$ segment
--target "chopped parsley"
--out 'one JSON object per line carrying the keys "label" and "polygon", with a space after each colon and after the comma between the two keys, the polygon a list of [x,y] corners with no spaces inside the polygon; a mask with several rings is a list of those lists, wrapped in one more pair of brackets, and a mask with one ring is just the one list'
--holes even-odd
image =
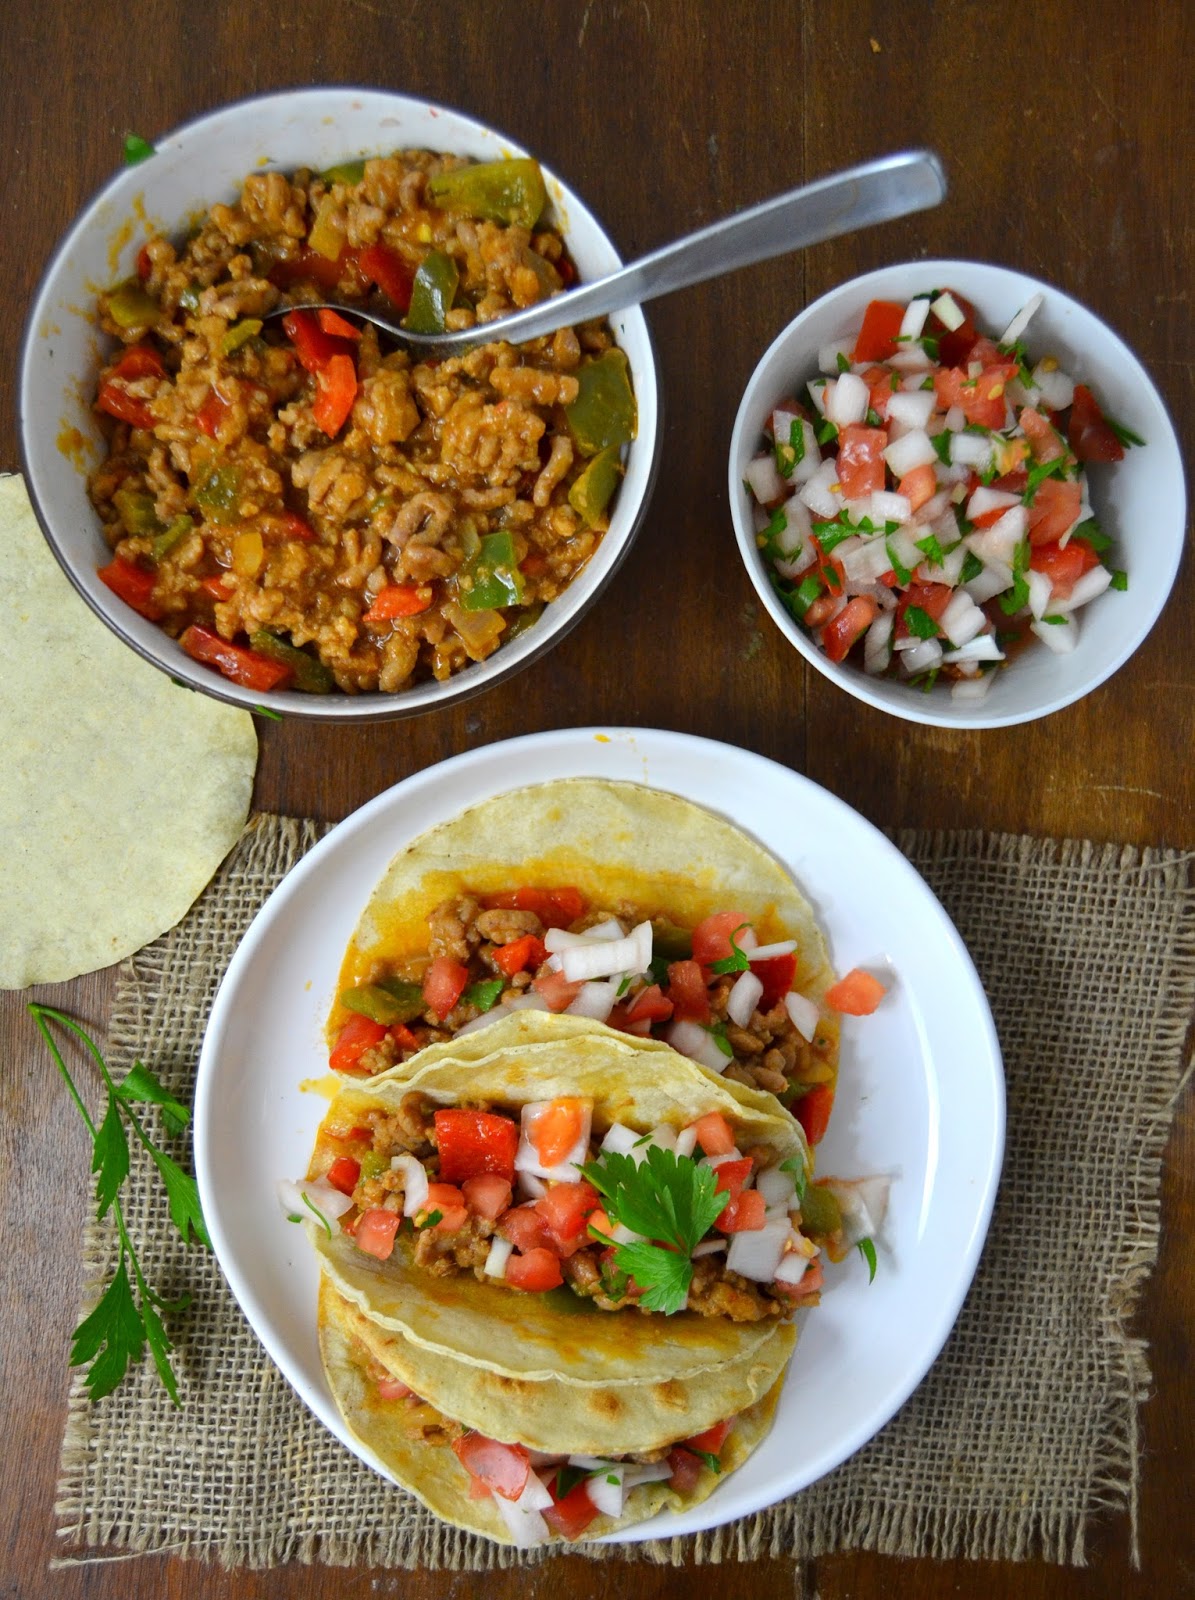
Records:
{"label": "chopped parsley", "polygon": [[898,581],[902,585],[908,585],[911,581],[912,575],[911,570],[904,565],[894,550],[891,538],[886,538],[886,545],[887,554]]}
{"label": "chopped parsley", "polygon": [[869,1284],[874,1281],[877,1268],[877,1255],[873,1240],[869,1237],[864,1237],[857,1241],[856,1247],[867,1264],[869,1273]]}
{"label": "chopped parsley", "polygon": [[830,419],[823,418],[815,430],[815,437],[820,446],[834,442],[838,437],[838,428]]}
{"label": "chopped parsley", "polygon": [[911,604],[905,611],[904,619],[910,633],[920,639],[925,640],[936,638],[939,632],[939,625],[923,608]]}
{"label": "chopped parsley", "polygon": [[1000,606],[1006,615],[1011,615],[1020,610],[1028,603],[1029,591],[1025,574],[1029,567],[1030,553],[1029,540],[1023,539],[1018,544],[1014,552],[1012,565],[1013,581],[1011,588],[999,596]]}
{"label": "chopped parsley", "polygon": [[944,429],[931,437],[931,441],[942,464],[949,465],[951,461],[950,445],[953,436],[950,430]]}
{"label": "chopped parsley", "polygon": [[964,585],[980,576],[984,569],[984,563],[969,549],[966,553],[960,575],[960,583]]}
{"label": "chopped parsley", "polygon": [[1026,488],[1022,495],[1022,503],[1027,506],[1033,503],[1038,489],[1045,480],[1058,475],[1064,475],[1066,468],[1066,457],[1058,456],[1049,461],[1038,463],[1028,470]]}
{"label": "chopped parsley", "polygon": [[849,360],[842,351],[838,351],[836,357],[837,369],[840,374],[849,373],[851,369],[851,364]]}
{"label": "chopped parsley", "polygon": [[137,165],[153,156],[156,152],[154,145],[137,134],[130,133],[125,136],[123,148],[124,165],[129,166]]}
{"label": "chopped parsley", "polygon": [[744,921],[729,936],[731,955],[710,963],[710,971],[715,975],[721,975],[748,970],[750,963],[747,953],[740,948],[736,941],[735,935],[750,925]]}
{"label": "chopped parsley", "polygon": [[1106,415],[1104,419],[1123,447],[1145,446],[1146,440],[1122,424]]}

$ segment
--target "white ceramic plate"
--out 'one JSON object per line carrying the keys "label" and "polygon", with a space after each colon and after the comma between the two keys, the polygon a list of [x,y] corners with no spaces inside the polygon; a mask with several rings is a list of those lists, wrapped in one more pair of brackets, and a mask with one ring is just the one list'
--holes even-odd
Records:
{"label": "white ceramic plate", "polygon": [[213,1007],[200,1061],[196,1096],[195,1157],[202,1202],[219,1260],[238,1300],[270,1355],[315,1414],[363,1460],[382,1469],[348,1436],[322,1377],[316,1334],[317,1267],[302,1230],[284,1220],[275,1196],[275,1179],[303,1175],[326,1100],[299,1085],[327,1073],[323,1028],[345,947],[368,897],[394,854],[420,831],[491,795],[521,785],[584,774],[640,782],[687,796],[734,820],[787,863],[813,903],[839,973],[859,964],[891,971],[891,991],[872,1018],[844,1020],[839,1090],[830,1133],[819,1149],[819,1172],[846,1176],[885,1172],[895,1178],[874,1284],[857,1254],[831,1272],[822,1304],[806,1317],[773,1431],[749,1462],[689,1515],[666,1515],[629,1529],[623,1538],[666,1537],[717,1525],[757,1510],[814,1481],[862,1446],[907,1398],[939,1353],[968,1289],[986,1233],[1004,1149],[1004,1086],[999,1046],[981,985],[959,936],[926,884],[890,842],[842,802],[789,769],[730,746],[670,732],[589,728],[551,732],[484,747],[409,778],[351,815],[295,868],[259,913],[231,963]]}

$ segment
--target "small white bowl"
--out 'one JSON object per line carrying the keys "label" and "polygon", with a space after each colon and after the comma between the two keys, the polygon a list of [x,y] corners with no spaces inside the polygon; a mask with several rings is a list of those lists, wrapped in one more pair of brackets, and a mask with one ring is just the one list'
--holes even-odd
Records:
{"label": "small white bowl", "polygon": [[[59,245],[34,299],[25,333],[19,396],[20,433],[27,485],[44,534],[76,589],[107,624],[142,656],[178,680],[225,701],[313,719],[359,721],[404,716],[452,705],[505,680],[540,656],[572,627],[606,587],[633,542],[654,485],[661,439],[656,362],[645,318],[637,306],[612,316],[609,323],[628,358],[638,409],[638,436],[631,446],[609,529],[589,563],[533,627],[488,658],[442,682],[426,682],[398,695],[247,691],[189,658],[172,638],[118,600],[96,576],[111,554],[87,494],[87,476],[106,451],[91,405],[105,343],[94,316],[96,292],[133,273],[136,253],[151,230],[179,236],[214,202],[235,200],[247,174],[268,166],[284,172],[402,148],[424,148],[491,160],[528,153],[504,135],[453,110],[392,93],[346,87],[322,87],[272,94],[224,107],[156,140],[153,158],[120,172],[94,197]],[[565,184],[545,168],[551,220],[562,232],[583,281],[607,274],[622,265],[615,248],[593,215]]]}
{"label": "small white bowl", "polygon": [[[730,447],[729,490],[732,519],[743,560],[764,606],[787,638],[820,673],[865,703],[919,724],[961,728],[1003,727],[1046,716],[1080,699],[1116,672],[1141,644],[1161,612],[1175,579],[1185,539],[1186,493],[1179,443],[1159,394],[1138,359],[1104,323],[1062,291],[1007,268],[974,262],[929,260],[884,267],[839,286],[808,306],[775,339],[753,372],[739,407]],[[955,701],[943,685],[927,693],[892,679],[871,677],[852,664],[833,664],[788,612],[771,584],[768,566],[757,545],[753,497],[743,482],[746,465],[759,450],[765,422],[777,402],[798,392],[818,371],[818,349],[857,332],[867,304],[875,298],[903,301],[933,287],[952,287],[976,306],[979,331],[996,338],[1036,292],[1045,296],[1024,337],[1031,355],[1055,354],[1075,380],[1088,384],[1111,415],[1147,442],[1128,450],[1120,463],[1087,467],[1093,511],[1115,541],[1118,562],[1128,573],[1128,590],[1106,592],[1082,609],[1078,645],[1070,655],[1058,655],[1035,643],[1002,667],[983,701]]]}

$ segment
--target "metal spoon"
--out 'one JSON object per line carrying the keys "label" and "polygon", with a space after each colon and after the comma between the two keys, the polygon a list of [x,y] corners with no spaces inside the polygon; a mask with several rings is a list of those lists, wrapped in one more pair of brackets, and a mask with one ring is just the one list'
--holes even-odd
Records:
{"label": "metal spoon", "polygon": [[694,284],[735,269],[940,204],[946,193],[946,179],[938,156],[927,150],[914,150],[880,158],[829,176],[732,215],[653,252],[611,274],[523,310],[458,331],[431,334],[415,332],[368,309],[320,300],[277,307],[269,316],[285,315],[289,310],[326,308],[349,313],[373,324],[401,346],[436,358],[494,341],[524,342]]}

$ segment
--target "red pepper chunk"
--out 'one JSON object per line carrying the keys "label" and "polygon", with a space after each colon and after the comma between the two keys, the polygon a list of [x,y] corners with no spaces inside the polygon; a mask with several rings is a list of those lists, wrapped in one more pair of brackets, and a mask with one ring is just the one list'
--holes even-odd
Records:
{"label": "red pepper chunk", "polygon": [[277,287],[285,290],[300,281],[310,281],[327,290],[333,290],[358,262],[358,251],[346,246],[334,261],[309,247],[302,248],[296,256],[278,261],[269,271],[268,280]]}
{"label": "red pepper chunk", "polygon": [[757,1008],[762,1012],[766,1012],[782,1001],[794,984],[797,961],[795,951],[787,954],[751,962],[751,969],[764,985]]}
{"label": "red pepper chunk", "polygon": [[229,680],[252,690],[263,692],[286,686],[293,677],[293,669],[246,648],[225,640],[217,634],[194,623],[183,632],[179,642],[184,651],[196,661],[214,667]]}
{"label": "red pepper chunk", "polygon": [[834,1089],[830,1084],[815,1084],[815,1085],[796,1102],[795,1114],[811,1147],[821,1142],[827,1131],[834,1098]]}
{"label": "red pepper chunk", "polygon": [[513,1120],[500,1114],[462,1109],[441,1109],[433,1114],[440,1159],[440,1176],[446,1182],[459,1183],[482,1174],[495,1174],[513,1183],[515,1158],[519,1140],[519,1128]]}
{"label": "red pepper chunk", "polygon": [[360,1014],[354,1014],[340,1031],[331,1052],[329,1063],[332,1070],[339,1072],[361,1072],[360,1057],[368,1050],[380,1043],[387,1031],[384,1026]]}
{"label": "red pepper chunk", "polygon": [[151,345],[137,344],[128,347],[122,354],[112,369],[111,375],[127,381],[133,381],[149,376],[163,377],[167,374],[164,362],[158,351]]}
{"label": "red pepper chunk", "polygon": [[349,1156],[338,1156],[330,1165],[325,1175],[328,1183],[346,1195],[352,1195],[360,1178],[360,1163]]}
{"label": "red pepper chunk", "polygon": [[527,934],[507,944],[493,949],[491,960],[505,975],[510,976],[527,969],[535,970],[545,960],[547,952],[542,941],[534,934]]}
{"label": "red pepper chunk", "polygon": [[315,314],[300,310],[293,310],[282,319],[283,329],[294,348],[302,366],[309,372],[318,373],[337,355],[347,355],[351,363],[353,346],[351,341],[330,334],[322,328]]}
{"label": "red pepper chunk", "polygon": [[110,564],[98,570],[97,575],[106,586],[129,606],[150,621],[159,621],[165,614],[162,608],[153,598],[156,579],[154,574],[120,557],[116,557]]}
{"label": "red pepper chunk", "polygon": [[152,429],[155,419],[147,402],[130,394],[118,384],[105,380],[99,387],[96,403],[98,409],[117,419],[144,430]]}
{"label": "red pepper chunk", "polygon": [[362,620],[368,623],[387,621],[400,617],[418,615],[429,609],[435,596],[432,586],[406,583],[385,585],[376,594],[369,608],[363,615]]}
{"label": "red pepper chunk", "polygon": [[379,241],[361,251],[358,261],[359,268],[363,276],[376,284],[398,309],[405,311],[409,309],[414,273],[403,257],[391,247]]}
{"label": "red pepper chunk", "polygon": [[316,373],[316,396],[312,406],[312,414],[317,424],[330,438],[336,436],[351,412],[358,393],[358,381],[354,363],[350,354],[334,354]]}

